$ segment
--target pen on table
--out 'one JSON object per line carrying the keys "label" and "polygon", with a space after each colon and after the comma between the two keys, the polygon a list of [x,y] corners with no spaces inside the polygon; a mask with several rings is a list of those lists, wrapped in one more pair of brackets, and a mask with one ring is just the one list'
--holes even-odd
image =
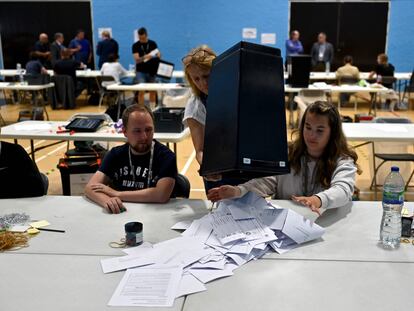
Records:
{"label": "pen on table", "polygon": [[54,232],[65,233],[65,230],[54,229],[44,228],[35,228],[41,231],[47,231]]}

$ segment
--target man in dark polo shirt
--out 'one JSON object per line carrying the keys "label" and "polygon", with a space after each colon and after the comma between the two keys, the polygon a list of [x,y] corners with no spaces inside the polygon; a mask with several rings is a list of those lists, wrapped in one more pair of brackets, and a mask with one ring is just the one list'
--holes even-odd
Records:
{"label": "man in dark polo shirt", "polygon": [[[155,77],[158,67],[161,55],[157,45],[155,41],[148,39],[148,34],[146,29],[143,27],[138,30],[139,41],[138,41],[132,45],[132,51],[134,59],[136,63],[136,70],[137,76],[136,76],[138,83],[152,83],[156,82]],[[144,103],[144,92],[139,92],[139,103],[143,105]],[[150,101],[155,103],[156,99],[156,92],[150,92]]]}
{"label": "man in dark polo shirt", "polygon": [[152,112],[149,108],[135,104],[128,107],[124,112],[122,117],[123,123],[123,132],[128,142],[123,145],[115,147],[106,155],[98,171],[94,174],[85,188],[85,193],[87,197],[104,208],[110,213],[119,213],[126,209],[122,202],[163,203],[168,202],[174,187],[177,174],[176,156],[170,149],[153,139],[154,131],[154,121]]}
{"label": "man in dark polo shirt", "polygon": [[48,35],[46,33],[42,33],[39,35],[39,39],[35,44],[33,50],[38,59],[42,64],[43,66],[47,68],[51,68],[51,64],[50,62],[51,56],[50,47],[48,39]]}

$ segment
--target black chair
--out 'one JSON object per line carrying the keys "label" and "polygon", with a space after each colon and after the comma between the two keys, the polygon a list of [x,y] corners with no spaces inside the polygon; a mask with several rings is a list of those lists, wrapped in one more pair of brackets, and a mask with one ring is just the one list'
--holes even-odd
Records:
{"label": "black chair", "polygon": [[45,174],[41,173],[40,173],[43,183],[44,191],[44,195],[47,195],[49,185],[49,181],[47,176]]}
{"label": "black chair", "polygon": [[76,89],[75,84],[72,77],[68,75],[61,75],[55,74],[53,77],[53,81],[55,85],[54,89],[55,91],[55,95],[52,102],[52,108],[54,109],[58,108],[58,104],[62,105],[66,109],[72,109],[76,107],[76,94],[75,96]]}
{"label": "black chair", "polygon": [[171,198],[178,198],[176,197],[185,198],[189,198],[190,194],[191,186],[189,181],[187,177],[181,174],[177,174],[177,175],[174,188],[172,194],[171,193]]}
{"label": "black chair", "polygon": [[[370,187],[371,190],[375,185],[375,191],[377,186],[376,177],[377,174],[382,165],[389,161],[396,162],[414,162],[414,154],[410,153],[374,153],[373,161],[374,167],[374,175]],[[375,118],[372,122],[379,123],[396,123],[403,124],[412,123],[410,119],[404,118],[390,118],[383,117],[379,118]],[[405,187],[405,191],[406,190],[414,174],[414,169],[406,183]],[[375,158],[381,159],[382,161],[377,167],[376,165]]]}

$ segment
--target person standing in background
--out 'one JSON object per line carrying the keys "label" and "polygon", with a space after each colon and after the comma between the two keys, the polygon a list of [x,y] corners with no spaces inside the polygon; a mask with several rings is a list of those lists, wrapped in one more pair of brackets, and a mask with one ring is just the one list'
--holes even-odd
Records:
{"label": "person standing in background", "polygon": [[105,62],[108,62],[108,56],[111,55],[118,55],[119,50],[119,46],[116,40],[113,39],[108,31],[103,31],[101,34],[102,39],[97,45],[97,49],[96,53],[99,57],[98,68],[99,66],[99,70]]}
{"label": "person standing in background", "polygon": [[313,71],[330,71],[330,66],[332,63],[334,56],[334,52],[333,45],[327,41],[327,37],[325,33],[321,32],[318,36],[318,41],[313,44],[311,51],[312,63]]}
{"label": "person standing in background", "polygon": [[72,50],[72,49],[76,49],[74,56],[75,60],[84,64],[88,66],[90,65],[92,57],[92,51],[90,42],[85,37],[85,32],[82,30],[78,30],[76,35],[74,39],[72,39],[69,45],[69,49]]}
{"label": "person standing in background", "polygon": [[[148,34],[146,29],[143,27],[138,30],[139,41],[138,41],[132,45],[132,51],[133,55],[136,65],[136,78],[139,83],[152,83],[156,82],[155,77],[158,68],[159,62],[161,55],[157,45],[155,41],[148,39]],[[144,104],[144,92],[139,92],[139,96],[138,103],[142,105]],[[155,103],[156,99],[156,92],[150,92],[150,101]]]}
{"label": "person standing in background", "polygon": [[48,36],[46,33],[42,33],[39,35],[39,39],[35,44],[33,50],[34,53],[37,58],[45,68],[51,68],[50,60],[51,58],[50,45],[48,40]]}
{"label": "person standing in background", "polygon": [[290,37],[288,40],[287,39],[285,44],[286,48],[286,58],[292,55],[296,55],[304,53],[303,52],[303,48],[302,44],[299,39],[300,38],[300,34],[299,31],[295,30],[294,30],[290,32]]}

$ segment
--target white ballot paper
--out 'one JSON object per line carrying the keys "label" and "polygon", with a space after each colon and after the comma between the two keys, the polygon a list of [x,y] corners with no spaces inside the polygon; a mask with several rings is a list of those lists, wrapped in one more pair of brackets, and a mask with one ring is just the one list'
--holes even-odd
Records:
{"label": "white ballot paper", "polygon": [[321,227],[303,216],[289,209],[287,215],[285,222],[282,232],[294,241],[299,244],[300,244],[316,239],[320,237],[324,234],[325,230]]}
{"label": "white ballot paper", "polygon": [[282,254],[304,243],[321,237],[324,233],[324,229],[293,210],[273,207],[264,199],[253,193],[248,193],[242,198],[234,200],[223,200],[215,211],[191,222],[184,222],[178,223],[173,227],[186,229],[181,236],[154,244],[146,243],[138,247],[124,250],[129,256],[118,257],[100,260],[104,273],[132,268],[128,270],[108,304],[114,306],[172,306],[174,298],[206,290],[204,284],[217,279],[233,275],[235,269],[253,260],[257,260],[272,250]]}
{"label": "white ballot paper", "polygon": [[113,295],[108,304],[110,306],[134,306],[157,307],[169,307],[173,306],[174,300],[177,295],[177,291],[180,284],[182,272],[182,268],[177,266],[168,266],[156,265],[158,266],[145,267],[127,270],[124,276]]}

